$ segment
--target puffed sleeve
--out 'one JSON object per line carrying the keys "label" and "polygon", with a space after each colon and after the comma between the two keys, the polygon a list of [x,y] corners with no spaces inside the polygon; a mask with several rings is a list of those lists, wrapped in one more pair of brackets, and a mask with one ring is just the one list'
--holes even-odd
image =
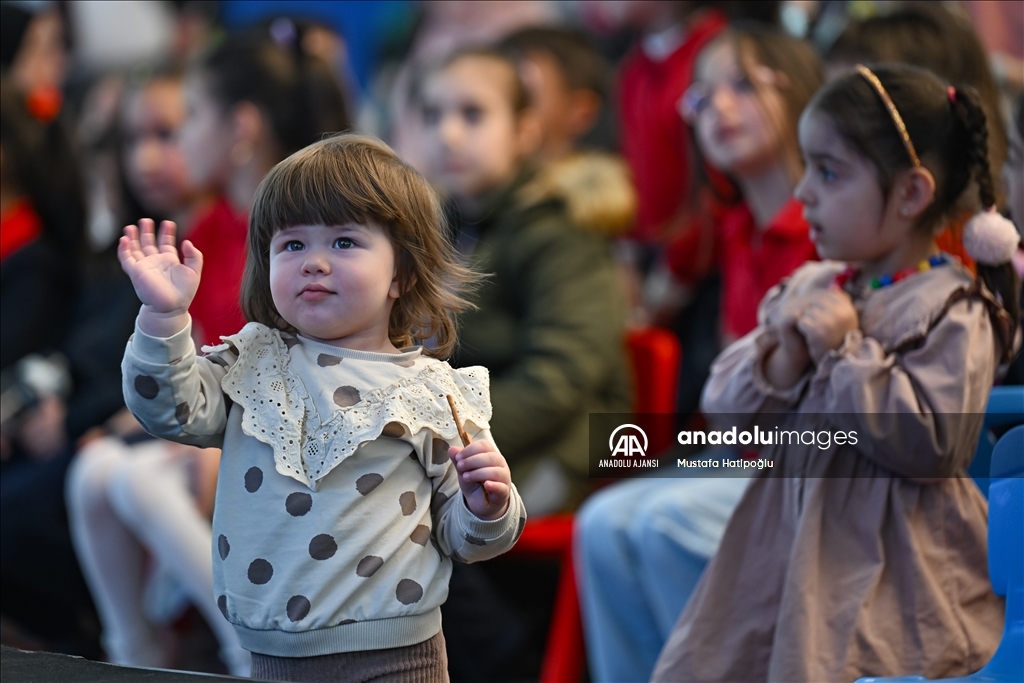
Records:
{"label": "puffed sleeve", "polygon": [[122,381],[126,404],[146,430],[153,435],[182,443],[203,447],[221,447],[226,421],[227,401],[221,388],[221,381],[231,365],[237,358],[237,351],[229,344],[211,348],[208,356],[199,356],[191,337],[191,325],[168,338],[159,338],[145,334],[137,327],[129,340],[122,365]]}

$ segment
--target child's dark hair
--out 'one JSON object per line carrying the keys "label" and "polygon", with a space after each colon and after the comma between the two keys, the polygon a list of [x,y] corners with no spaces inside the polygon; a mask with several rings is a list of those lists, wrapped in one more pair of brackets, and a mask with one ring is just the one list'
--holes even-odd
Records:
{"label": "child's dark hair", "polygon": [[[936,185],[933,202],[922,214],[917,224],[922,229],[933,233],[959,209],[973,178],[977,187],[981,209],[995,207],[996,197],[988,153],[988,124],[979,96],[972,87],[950,87],[929,71],[904,64],[888,64],[870,67],[891,99],[901,117],[921,163],[933,175]],[[874,166],[883,195],[888,198],[898,175],[914,166],[907,147],[889,112],[875,88],[861,73],[854,71],[829,82],[811,101],[807,111],[826,116],[842,139]],[[1015,321],[1020,316],[1015,272],[1010,263],[997,266],[978,265],[978,272],[989,289],[1002,298],[1003,306]]]}
{"label": "child's dark hair", "polygon": [[1007,155],[1007,142],[999,89],[990,67],[987,53],[974,28],[968,20],[955,14],[939,3],[907,3],[888,13],[850,23],[829,49],[825,59],[831,63],[844,63],[850,66],[859,63],[904,63],[928,69],[947,82],[974,87],[980,95],[989,126],[989,160],[992,168],[1000,168]]}
{"label": "child's dark hair", "polygon": [[296,40],[293,45],[283,46],[273,40],[263,27],[243,34],[230,36],[203,58],[198,66],[208,93],[226,110],[242,102],[250,102],[258,107],[268,121],[282,158],[319,139],[322,134],[344,131],[350,126],[344,95],[330,68],[319,59],[301,52],[301,41]]}
{"label": "child's dark hair", "polygon": [[394,302],[389,325],[389,338],[398,349],[430,338],[432,347],[424,352],[440,358],[450,357],[457,340],[455,314],[470,306],[460,293],[475,282],[476,276],[459,262],[446,231],[439,199],[424,178],[396,155],[387,145],[373,138],[348,133],[323,139],[286,158],[272,169],[257,189],[249,222],[248,251],[241,291],[241,307],[247,319],[285,330],[292,330],[273,304],[269,281],[269,245],[274,235],[283,228],[298,225],[374,225],[382,228],[394,248],[401,296]]}
{"label": "child's dark hair", "polygon": [[521,29],[504,38],[498,45],[498,49],[518,60],[534,52],[544,53],[553,57],[556,61],[567,86],[571,90],[588,90],[597,94],[603,101],[606,97],[609,87],[609,67],[606,61],[583,33],[563,28],[538,26]]}

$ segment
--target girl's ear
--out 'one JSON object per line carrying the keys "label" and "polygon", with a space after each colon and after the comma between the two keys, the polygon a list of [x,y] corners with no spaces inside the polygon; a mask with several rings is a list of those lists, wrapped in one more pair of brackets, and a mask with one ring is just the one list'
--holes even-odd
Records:
{"label": "girl's ear", "polygon": [[388,293],[389,298],[393,299],[397,299],[404,294],[409,291],[415,286],[417,279],[415,273],[410,273],[408,281],[403,283],[400,275],[398,263],[396,264],[392,281]]}
{"label": "girl's ear", "polygon": [[516,138],[516,150],[518,154],[519,160],[527,159],[539,150],[542,140],[542,125],[539,114],[532,108],[526,108],[517,115],[515,132]]}
{"label": "girl's ear", "polygon": [[911,169],[903,173],[897,180],[893,197],[897,203],[898,213],[901,218],[913,220],[920,216],[934,201],[936,189],[936,183],[934,177],[927,168],[920,166]]}

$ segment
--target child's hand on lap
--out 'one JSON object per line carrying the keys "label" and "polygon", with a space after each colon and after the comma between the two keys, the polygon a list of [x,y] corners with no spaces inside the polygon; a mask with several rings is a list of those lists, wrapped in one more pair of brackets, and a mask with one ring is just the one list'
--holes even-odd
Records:
{"label": "child's hand on lap", "polygon": [[838,289],[833,288],[816,293],[806,299],[803,311],[797,323],[797,328],[806,341],[810,356],[816,364],[830,351],[839,348],[843,343],[847,333],[859,328],[859,317],[848,294]]}
{"label": "child's hand on lap", "polygon": [[148,334],[160,337],[169,337],[184,328],[188,320],[187,312],[198,288],[203,262],[202,254],[187,240],[182,243],[183,262],[179,257],[175,242],[176,224],[170,221],[163,221],[157,236],[152,219],[141,219],[138,225],[126,226],[118,244],[118,256],[123,269],[131,279],[137,295],[143,304],[138,321],[141,329]]}
{"label": "child's hand on lap", "polygon": [[[476,441],[465,447],[452,446],[449,450],[449,456],[457,470],[459,483],[468,507],[477,517],[487,520],[497,519],[505,513],[508,507],[511,488],[511,476],[506,460],[491,441]],[[483,495],[486,486],[487,496]]]}

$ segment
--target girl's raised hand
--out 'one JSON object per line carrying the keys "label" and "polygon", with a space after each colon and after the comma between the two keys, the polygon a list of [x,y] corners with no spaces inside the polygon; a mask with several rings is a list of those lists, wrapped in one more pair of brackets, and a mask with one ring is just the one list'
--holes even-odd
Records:
{"label": "girl's raised hand", "polygon": [[[464,447],[453,446],[449,450],[449,456],[458,473],[458,480],[468,508],[478,517],[487,520],[496,519],[504,515],[508,507],[511,490],[511,475],[506,461],[494,444],[486,440],[481,440]],[[486,486],[487,496],[483,495]]]}
{"label": "girl's raised hand", "polygon": [[140,329],[155,336],[167,337],[184,328],[188,320],[187,312],[198,288],[203,262],[202,254],[187,240],[182,243],[183,262],[179,257],[175,241],[176,224],[170,221],[162,221],[158,235],[151,219],[141,219],[138,225],[127,225],[118,244],[118,256],[123,269],[130,277],[136,292],[143,305],[139,318]]}

